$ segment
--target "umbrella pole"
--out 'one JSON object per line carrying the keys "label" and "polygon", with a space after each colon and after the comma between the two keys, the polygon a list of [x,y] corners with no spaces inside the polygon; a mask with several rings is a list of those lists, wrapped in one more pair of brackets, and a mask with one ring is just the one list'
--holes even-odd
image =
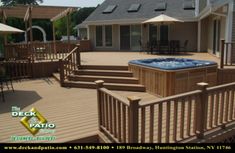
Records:
{"label": "umbrella pole", "polygon": [[[7,35],[4,34],[4,45],[8,44],[7,43]],[[4,15],[4,12],[2,15],[3,23],[6,24],[6,19]]]}

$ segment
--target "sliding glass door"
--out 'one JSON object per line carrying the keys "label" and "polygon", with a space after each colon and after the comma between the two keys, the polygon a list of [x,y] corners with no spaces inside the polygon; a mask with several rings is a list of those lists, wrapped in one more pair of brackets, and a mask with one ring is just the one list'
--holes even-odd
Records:
{"label": "sliding glass door", "polygon": [[124,25],[126,26],[120,26],[120,49],[123,50],[130,50],[130,26],[128,25]]}
{"label": "sliding glass door", "polygon": [[126,50],[139,51],[140,49],[141,33],[141,25],[121,25],[120,28],[120,50]]}
{"label": "sliding glass door", "polygon": [[141,25],[131,25],[131,50],[134,51],[139,51],[140,49],[141,34]]}

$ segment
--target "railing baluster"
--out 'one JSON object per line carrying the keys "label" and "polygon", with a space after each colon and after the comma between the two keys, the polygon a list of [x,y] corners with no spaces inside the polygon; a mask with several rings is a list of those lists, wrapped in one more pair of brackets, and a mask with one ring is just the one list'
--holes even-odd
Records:
{"label": "railing baluster", "polygon": [[154,105],[151,105],[150,108],[150,128],[149,126],[150,130],[149,135],[150,143],[153,143],[154,139],[153,141],[154,135]]}
{"label": "railing baluster", "polygon": [[146,120],[145,112],[145,107],[141,108],[141,143],[145,143],[145,122],[146,124],[145,120],[146,122],[145,118]]}
{"label": "railing baluster", "polygon": [[225,118],[225,123],[229,122],[228,121],[229,105],[230,91],[231,90],[227,89],[225,90],[226,94],[225,105],[225,117],[224,120]]}
{"label": "railing baluster", "polygon": [[174,100],[174,115],[173,130],[174,130],[173,133],[173,139],[175,143],[177,140],[177,128],[178,130],[177,126],[178,114],[178,102]]}
{"label": "railing baluster", "polygon": [[183,139],[184,137],[184,124],[185,120],[184,122],[185,118],[185,99],[183,99],[185,98],[181,99],[181,112],[180,127],[180,138]]}
{"label": "railing baluster", "polygon": [[210,117],[208,117],[209,121],[209,128],[212,128],[213,126],[213,122],[214,108],[214,92],[211,93],[211,97],[210,101],[211,99],[210,104]]}
{"label": "railing baluster", "polygon": [[121,103],[122,102],[118,101],[117,105],[118,109],[117,107],[118,113],[118,139],[121,143],[121,137],[122,139],[121,134],[122,134],[121,131]]}
{"label": "railing baluster", "polygon": [[234,44],[233,43],[229,44],[231,45],[231,49],[230,60],[230,66],[234,65],[233,64],[233,57],[234,59],[233,54],[233,49],[234,45],[233,47]]}
{"label": "railing baluster", "polygon": [[198,109],[197,111],[197,105],[199,101],[199,95],[195,95],[194,100],[194,119],[193,126],[194,124],[193,129],[193,133],[196,133],[197,129],[197,119],[198,121],[197,117],[197,113]]}
{"label": "railing baluster", "polygon": [[106,112],[105,110],[106,115],[105,113],[106,119],[106,126],[107,130],[110,130],[110,125],[109,124],[110,120],[109,111],[109,107],[110,103],[109,102],[109,98],[107,94],[105,94],[106,105],[105,103],[106,107]]}
{"label": "railing baluster", "polygon": [[117,100],[115,99],[113,99],[113,109],[114,117],[113,115],[114,119],[114,136],[117,137],[117,117],[118,119],[117,112]]}
{"label": "railing baluster", "polygon": [[170,139],[170,121],[171,115],[170,117],[171,107],[171,101],[167,101],[166,103],[167,107],[166,112],[166,143],[169,143]]}
{"label": "railing baluster", "polygon": [[191,125],[192,115],[191,116],[192,112],[191,114],[192,108],[192,98],[190,95],[188,98],[188,109],[187,120],[188,118],[187,123],[187,135],[190,136],[191,134],[190,133],[191,129]]}
{"label": "railing baluster", "polygon": [[225,60],[225,64],[227,67],[228,63],[228,43],[225,43],[226,47],[224,48],[226,49],[225,54],[225,58],[226,56]]}
{"label": "railing baluster", "polygon": [[122,104],[122,116],[123,114],[122,122],[123,128],[122,126],[123,130],[122,128],[123,135],[123,139],[122,142],[125,143],[126,143],[126,132],[127,134],[126,127],[126,118],[127,120],[126,115],[126,106]]}
{"label": "railing baluster", "polygon": [[219,122],[219,115],[218,117],[219,113],[219,106],[220,100],[219,102],[220,98],[220,92],[218,91],[216,91],[216,96],[215,107],[215,111],[214,122],[215,126],[218,126]]}
{"label": "railing baluster", "polygon": [[231,98],[230,102],[231,100],[230,113],[230,118],[229,116],[230,120],[233,120],[233,115],[235,111],[234,108],[234,101],[235,103],[234,98],[234,88],[231,88]]}
{"label": "railing baluster", "polygon": [[220,113],[219,117],[220,117],[219,123],[223,126],[224,110],[224,100],[225,96],[224,98],[225,94],[224,92],[226,91],[222,90],[221,94],[220,107]]}
{"label": "railing baluster", "polygon": [[112,109],[113,105],[112,98],[113,97],[109,96],[109,118],[110,122],[109,120],[110,133],[113,134],[113,110]]}
{"label": "railing baluster", "polygon": [[162,141],[162,112],[163,112],[162,108],[162,104],[161,102],[158,106],[158,143],[161,143]]}

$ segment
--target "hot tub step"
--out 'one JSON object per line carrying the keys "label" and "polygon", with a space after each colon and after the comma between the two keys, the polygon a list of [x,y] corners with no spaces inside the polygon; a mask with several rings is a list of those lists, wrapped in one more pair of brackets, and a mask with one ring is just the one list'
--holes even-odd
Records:
{"label": "hot tub step", "polygon": [[125,77],[109,76],[99,76],[83,75],[70,75],[68,78],[68,80],[73,81],[80,81],[93,82],[97,80],[102,80],[107,83],[115,83],[132,84],[138,84],[139,82],[137,78],[131,77]]}
{"label": "hot tub step", "polygon": [[[143,85],[133,84],[122,84],[108,83],[104,83],[104,87],[110,90],[117,90],[128,91],[145,92],[146,90],[144,86]],[[64,83],[64,87],[68,87],[83,88],[89,88],[94,89],[96,88],[96,84],[93,82],[74,81],[67,81]]]}
{"label": "hot tub step", "polygon": [[77,70],[73,73],[76,75],[88,75],[103,76],[113,76],[128,77],[133,77],[133,73],[128,71],[121,71],[105,70],[90,70],[84,69],[86,70]]}
{"label": "hot tub step", "polygon": [[114,70],[123,71],[127,71],[128,70],[128,66],[113,66],[99,65],[83,65],[78,67],[80,68],[78,69],[85,69],[100,70]]}

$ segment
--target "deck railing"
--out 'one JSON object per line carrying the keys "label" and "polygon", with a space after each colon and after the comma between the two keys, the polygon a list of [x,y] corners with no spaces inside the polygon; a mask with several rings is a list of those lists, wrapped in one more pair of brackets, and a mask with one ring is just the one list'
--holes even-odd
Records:
{"label": "deck railing", "polygon": [[31,57],[32,60],[53,60],[61,58],[64,58],[71,50],[71,49],[75,47],[75,44],[72,44],[64,43],[60,41],[55,41],[57,42],[34,42],[31,44],[11,44],[5,45],[5,58],[8,59],[25,59]]}
{"label": "deck railing", "polygon": [[59,67],[60,71],[60,82],[62,87],[64,83],[64,82],[70,74],[71,74],[76,70],[79,68],[77,67],[81,65],[81,61],[80,54],[79,45],[73,49],[66,57],[59,59],[60,69]]}
{"label": "deck railing", "polygon": [[32,72],[31,65],[32,67],[31,63],[32,64],[30,59],[25,59],[27,60],[20,60],[14,61],[16,60],[4,61],[0,62],[0,65],[3,65],[4,66],[6,71],[8,75],[10,75],[12,79],[19,79],[28,78],[32,76]]}
{"label": "deck railing", "polygon": [[225,42],[225,40],[221,40],[221,47],[220,58],[221,56],[220,64],[220,68],[224,68],[224,66],[234,66],[235,64],[235,55],[233,50],[235,49],[234,46],[235,48],[234,44],[235,46],[235,42]]}
{"label": "deck railing", "polygon": [[228,84],[220,86],[208,88],[208,83],[199,83],[198,85],[200,89],[195,91],[164,98],[156,101],[140,102],[140,98],[135,97],[123,98],[104,88],[103,85],[103,81],[96,81],[97,85],[98,108],[99,124],[99,129],[115,142],[126,143],[124,142],[135,143],[171,143],[180,142],[189,138],[195,137],[200,139],[204,139],[204,133],[219,127],[225,128],[227,123],[228,124],[235,121],[235,112],[234,108],[235,104],[234,96],[235,88],[235,83]]}

